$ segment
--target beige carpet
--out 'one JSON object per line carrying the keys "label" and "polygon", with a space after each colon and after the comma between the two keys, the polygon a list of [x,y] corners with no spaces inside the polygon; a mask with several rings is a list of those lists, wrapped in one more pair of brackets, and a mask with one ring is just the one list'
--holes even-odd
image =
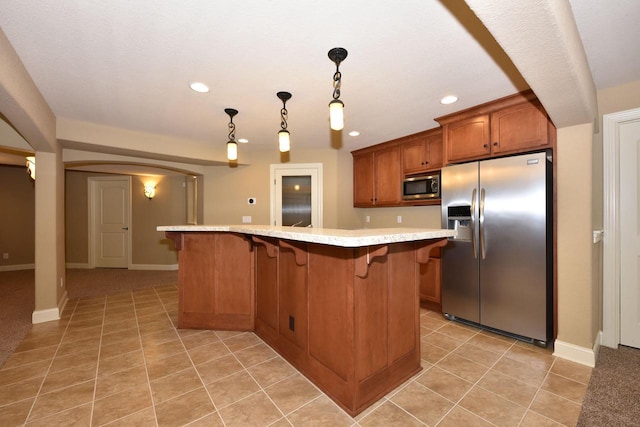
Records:
{"label": "beige carpet", "polygon": [[34,270],[23,270],[19,271],[10,271],[0,272],[0,366],[1,368],[20,342],[29,331],[31,327],[31,317],[35,307],[34,276]]}
{"label": "beige carpet", "polygon": [[640,425],[640,350],[623,346],[619,346],[618,350],[601,346],[596,365],[592,373],[577,426],[582,427],[599,427],[603,426],[614,427],[636,427]]}
{"label": "beige carpet", "polygon": [[[32,314],[35,308],[35,281],[34,270],[0,271],[0,366],[1,368],[30,329],[31,325]],[[114,269],[66,269],[67,294],[70,300],[75,299],[107,295],[122,292],[158,286],[175,285],[178,280],[178,271],[161,271]]]}

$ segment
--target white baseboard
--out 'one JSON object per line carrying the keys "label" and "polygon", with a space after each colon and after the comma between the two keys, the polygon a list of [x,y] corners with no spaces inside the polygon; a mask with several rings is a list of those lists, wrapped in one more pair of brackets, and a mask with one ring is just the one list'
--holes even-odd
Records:
{"label": "white baseboard", "polygon": [[65,266],[66,268],[83,269],[88,269],[95,268],[92,266],[88,263],[66,263]]}
{"label": "white baseboard", "polygon": [[61,314],[64,310],[68,301],[68,295],[65,289],[65,291],[58,303],[58,307],[53,309],[41,310],[34,311],[32,314],[32,324],[42,323],[57,320],[59,320]]}
{"label": "white baseboard", "polygon": [[593,348],[591,349],[564,342],[557,339],[554,344],[554,356],[565,359],[591,367],[595,367],[595,365],[600,346],[601,336],[601,331],[596,338],[596,341]]}
{"label": "white baseboard", "polygon": [[0,271],[9,271],[28,270],[35,269],[35,264],[21,264],[17,265],[10,265],[0,266]]}
{"label": "white baseboard", "polygon": [[58,320],[60,319],[60,313],[59,308],[52,308],[54,309],[41,310],[37,310],[32,313],[32,323],[35,324]]}
{"label": "white baseboard", "polygon": [[64,311],[64,307],[65,308],[68,301],[68,295],[66,290],[65,288],[64,293],[58,304],[58,308],[60,316]]}
{"label": "white baseboard", "polygon": [[178,270],[178,264],[163,265],[159,264],[131,264],[129,268],[131,270],[156,270],[171,271]]}

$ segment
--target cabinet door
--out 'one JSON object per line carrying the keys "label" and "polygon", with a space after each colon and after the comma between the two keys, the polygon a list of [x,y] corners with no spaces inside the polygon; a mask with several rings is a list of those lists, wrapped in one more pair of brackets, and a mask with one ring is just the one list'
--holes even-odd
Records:
{"label": "cabinet door", "polygon": [[502,154],[536,149],[550,145],[551,143],[548,130],[548,121],[546,115],[538,103],[527,103],[503,109],[491,114],[491,148],[493,154]]}
{"label": "cabinet door", "polygon": [[425,264],[419,264],[420,272],[420,299],[422,304],[429,309],[441,311],[441,260],[438,258],[432,258]]}
{"label": "cabinet door", "polygon": [[404,174],[410,174],[419,173],[425,171],[428,156],[427,151],[427,146],[423,137],[415,140],[409,141],[402,145],[403,171]]}
{"label": "cabinet door", "polygon": [[354,197],[354,207],[363,207],[372,206],[374,202],[374,172],[373,153],[367,153],[365,154],[354,155],[353,160],[353,173],[354,181],[353,185]]}
{"label": "cabinet door", "polygon": [[490,156],[490,128],[489,115],[480,115],[451,123],[445,125],[445,141],[447,153],[447,161],[448,163]]}
{"label": "cabinet door", "polygon": [[402,151],[403,175],[409,175],[442,168],[443,160],[443,148],[442,133],[439,132],[434,135],[423,136],[406,142],[401,145]]}
{"label": "cabinet door", "polygon": [[443,166],[443,146],[442,133],[437,133],[439,134],[428,136],[426,139],[425,143],[427,155],[427,159],[426,170],[430,170],[439,169]]}
{"label": "cabinet door", "polygon": [[401,201],[401,180],[402,182],[401,167],[400,150],[399,146],[395,146],[379,150],[374,153],[374,205],[398,205]]}

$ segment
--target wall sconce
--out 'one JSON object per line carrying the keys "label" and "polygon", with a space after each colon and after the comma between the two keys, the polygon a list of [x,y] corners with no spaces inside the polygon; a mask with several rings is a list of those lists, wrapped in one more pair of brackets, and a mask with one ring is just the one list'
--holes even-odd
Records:
{"label": "wall sconce", "polygon": [[150,200],[154,197],[155,197],[156,188],[156,184],[154,183],[146,183],[144,186],[144,196],[148,198]]}
{"label": "wall sconce", "polygon": [[288,112],[286,108],[286,101],[292,97],[291,93],[287,92],[278,92],[277,97],[283,102],[283,106],[280,112],[281,118],[281,129],[278,133],[279,149],[280,152],[288,152],[290,149],[290,135],[287,129],[287,124]]}
{"label": "wall sconce", "polygon": [[332,130],[338,131],[343,129],[344,125],[343,109],[344,105],[342,101],[339,100],[340,95],[341,75],[339,68],[340,63],[346,58],[348,53],[346,49],[342,48],[333,48],[328,53],[329,58],[336,64],[336,71],[333,77],[333,85],[334,89],[333,94],[333,100],[329,103],[330,119],[330,126]]}
{"label": "wall sconce", "polygon": [[35,157],[33,156],[28,156],[30,157],[26,157],[26,163],[27,173],[31,179],[35,181],[36,172],[35,163]]}
{"label": "wall sconce", "polygon": [[238,156],[237,148],[237,144],[235,140],[235,125],[233,122],[233,117],[238,114],[237,110],[230,108],[225,108],[225,113],[229,115],[230,121],[228,125],[229,131],[229,135],[228,133],[229,140],[227,143],[227,159],[231,161],[237,160]]}

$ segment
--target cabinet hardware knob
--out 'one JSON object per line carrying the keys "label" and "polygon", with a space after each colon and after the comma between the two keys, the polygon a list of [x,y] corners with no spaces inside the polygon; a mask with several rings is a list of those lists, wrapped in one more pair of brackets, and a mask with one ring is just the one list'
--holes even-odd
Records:
{"label": "cabinet hardware knob", "polygon": [[485,143],[484,145],[483,143],[483,148],[488,148],[489,146],[489,145]]}
{"label": "cabinet hardware knob", "polygon": [[498,146],[499,144],[496,140],[494,143],[493,141],[493,146]]}

